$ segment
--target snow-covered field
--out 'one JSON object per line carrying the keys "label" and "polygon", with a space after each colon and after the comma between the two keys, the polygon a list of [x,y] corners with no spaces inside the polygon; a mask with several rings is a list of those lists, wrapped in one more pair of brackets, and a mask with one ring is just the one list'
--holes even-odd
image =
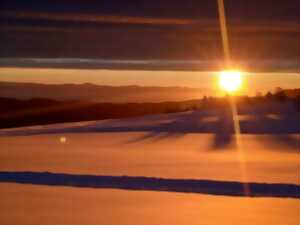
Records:
{"label": "snow-covered field", "polygon": [[[300,130],[298,114],[290,112],[286,115],[269,113],[262,116],[255,114],[240,116],[241,127],[245,132],[239,136],[241,143],[239,151],[234,143],[235,137],[232,132],[229,117],[226,112],[205,114],[201,112],[182,113],[159,115],[117,120],[96,121],[0,130],[0,222],[7,225],[14,224],[158,224],[300,224],[300,172]],[[259,197],[246,197],[238,192],[241,182],[250,183],[250,193]],[[122,176],[127,176],[131,183],[125,183]],[[190,189],[185,185],[196,182],[195,186]],[[152,178],[164,178],[153,182]],[[23,171],[30,172],[25,176]]]}
{"label": "snow-covered field", "polygon": [[262,225],[269,224],[276,225],[289,224],[298,225],[300,221],[299,216],[300,203],[298,199],[262,198],[251,198],[219,196],[196,194],[182,194],[163,192],[133,191],[129,191],[110,189],[68,188],[62,187],[40,186],[2,183],[0,187],[1,194],[0,209],[1,224],[10,225],[20,224],[29,225],[41,224],[48,225],[57,224],[61,225],[70,224],[89,224],[102,224],[109,225],[122,224],[126,225],[137,224],[149,224],[153,225],[168,224],[193,225],[204,224],[208,225],[217,224],[241,224],[245,225],[252,224]]}

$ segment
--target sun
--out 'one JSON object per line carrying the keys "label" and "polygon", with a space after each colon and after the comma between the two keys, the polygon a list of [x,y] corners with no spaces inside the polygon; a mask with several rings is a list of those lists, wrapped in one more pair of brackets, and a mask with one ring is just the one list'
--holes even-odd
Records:
{"label": "sun", "polygon": [[238,71],[234,71],[233,70],[229,71],[223,71],[219,72],[219,84],[220,88],[229,93],[233,93],[240,89],[241,88],[243,83],[242,76],[242,72]]}

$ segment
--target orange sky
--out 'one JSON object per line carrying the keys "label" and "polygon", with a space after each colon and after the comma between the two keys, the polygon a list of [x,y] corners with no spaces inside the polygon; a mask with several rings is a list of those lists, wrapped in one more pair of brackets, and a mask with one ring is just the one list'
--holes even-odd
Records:
{"label": "orange sky", "polygon": [[[216,83],[217,76],[217,72],[178,71],[163,71],[119,70],[90,70],[68,69],[56,69],[22,68],[0,68],[0,81],[19,82],[28,82],[52,84],[73,83],[91,83],[103,85],[110,85],[114,86],[129,85],[152,86],[180,86],[211,89],[219,91]],[[300,74],[292,73],[245,73],[244,80],[245,81],[244,90],[247,94],[254,94],[258,91],[264,92],[267,90],[273,90],[277,87],[288,88],[300,88]]]}

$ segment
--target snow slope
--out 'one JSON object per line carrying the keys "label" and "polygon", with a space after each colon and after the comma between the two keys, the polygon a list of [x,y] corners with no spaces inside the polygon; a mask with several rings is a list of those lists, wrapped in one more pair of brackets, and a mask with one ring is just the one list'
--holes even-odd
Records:
{"label": "snow slope", "polygon": [[[141,224],[215,224],[225,223],[232,224],[299,224],[300,220],[298,213],[300,206],[299,200],[300,174],[300,130],[298,112],[291,107],[285,107],[284,111],[274,106],[266,111],[263,107],[254,109],[250,114],[241,112],[240,119],[242,133],[239,137],[242,144],[239,150],[235,144],[235,136],[233,132],[231,116],[229,110],[219,110],[207,112],[191,112],[150,116],[118,120],[94,121],[0,130],[0,190],[1,200],[0,207],[1,217],[6,224],[39,224],[43,217],[50,219],[48,224],[131,224],[137,221]],[[262,194],[260,198],[238,197],[231,197],[223,190],[229,182],[235,182],[240,185],[247,181],[250,185],[257,182],[263,189],[264,193],[281,193],[281,195]],[[182,185],[186,185],[186,179],[195,180],[197,191],[184,191],[179,185],[179,192],[193,192],[199,194],[181,194],[174,190],[174,178]],[[203,179],[208,181],[208,192],[203,191]],[[288,195],[291,185],[296,194],[292,197]],[[122,181],[122,176],[127,176],[132,184]],[[275,184],[285,185],[275,190]],[[143,177],[147,180],[142,182],[137,177]],[[72,179],[78,175],[82,175],[77,180]],[[164,178],[163,182],[154,178]],[[111,179],[106,186],[102,182],[107,183],[107,179]],[[136,190],[132,192],[119,189]],[[212,186],[215,181],[220,185]],[[27,171],[25,178],[22,171]],[[244,160],[240,161],[242,152]],[[235,186],[231,191],[238,190]],[[258,193],[254,188],[252,193]],[[114,185],[117,180],[119,186]],[[62,172],[65,176],[59,177]]]}

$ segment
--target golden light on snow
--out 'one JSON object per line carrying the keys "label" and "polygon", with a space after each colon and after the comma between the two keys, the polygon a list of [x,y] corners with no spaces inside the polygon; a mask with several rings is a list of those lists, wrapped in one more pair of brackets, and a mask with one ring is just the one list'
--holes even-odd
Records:
{"label": "golden light on snow", "polygon": [[219,87],[227,92],[232,93],[240,89],[241,88],[243,83],[242,78],[242,73],[239,71],[221,71],[219,74]]}

